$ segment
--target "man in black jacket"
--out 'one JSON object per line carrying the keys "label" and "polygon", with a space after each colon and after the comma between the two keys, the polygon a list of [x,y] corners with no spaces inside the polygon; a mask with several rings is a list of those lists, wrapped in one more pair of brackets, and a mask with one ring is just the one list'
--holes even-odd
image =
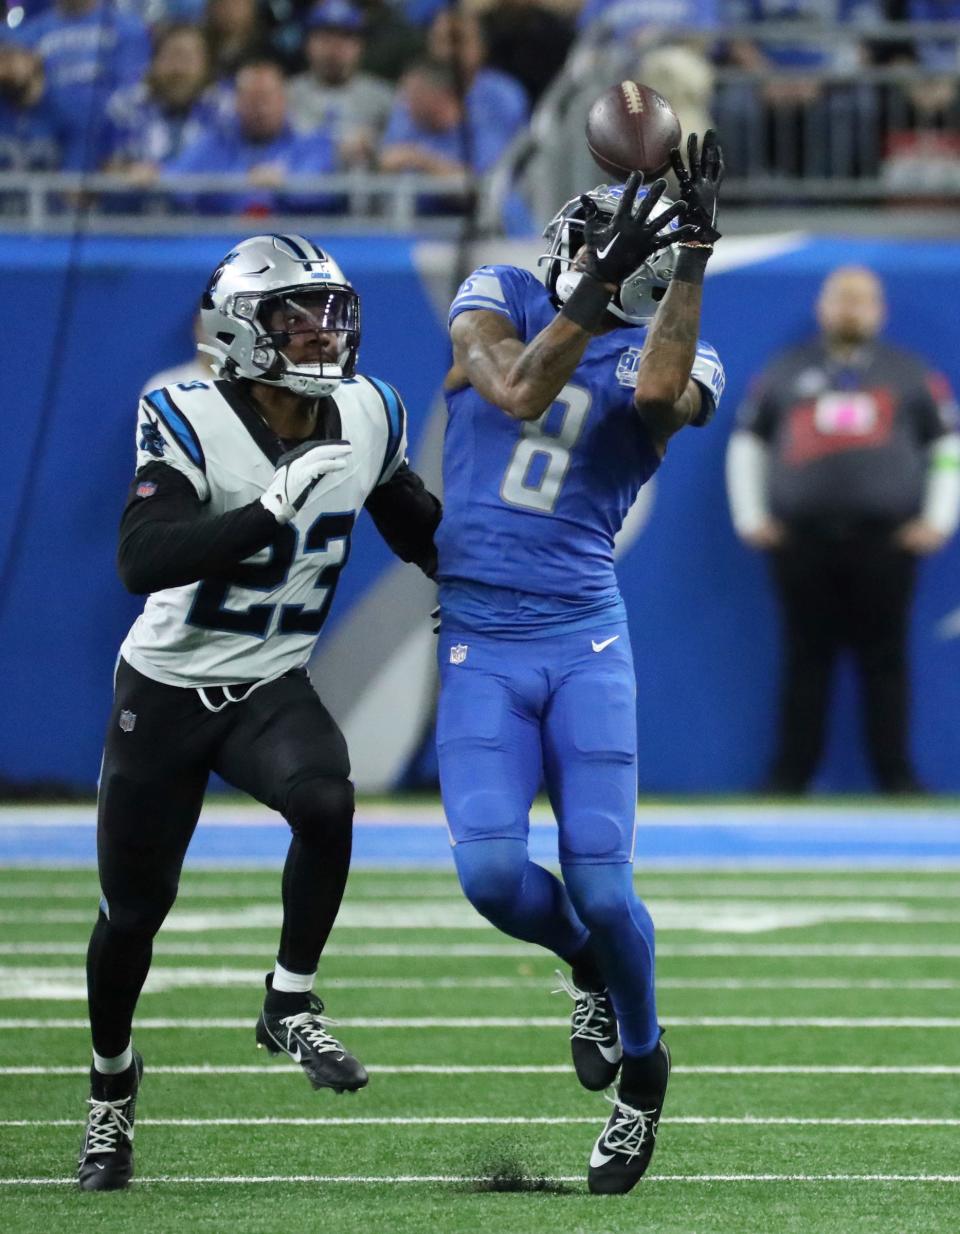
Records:
{"label": "man in black jacket", "polygon": [[98,858],[102,898],[86,961],[94,1055],[87,1132],[78,1172],[81,1189],[124,1188],[133,1174],[133,1117],[142,1061],[131,1045],[132,1017],[150,965],[152,942],[176,896],[181,865],[197,821],[211,770],[284,816],[293,832],[282,879],[283,921],[278,954],[256,1029],[257,1044],[300,1062],[314,1087],[353,1091],[368,1083],[365,1069],[331,1034],[313,985],[320,956],[339,909],[350,860],[353,798],[345,739],[310,684],[305,667],[329,610],[359,511],[366,507],[392,550],[433,576],[440,505],[406,464],[406,413],[398,394],[387,383],[355,372],[360,335],[358,297],[330,255],[300,236],[259,236],[241,242],[214,271],[202,300],[203,350],[212,355],[217,380],[185,382],[146,393],[138,408],[137,469],[120,531],[119,570],[129,590],[149,596],[122,646],[102,768],[98,809]]}
{"label": "man in black jacket", "polygon": [[944,378],[913,356],[878,339],[886,315],[882,288],[875,274],[858,266],[836,269],[824,283],[816,308],[822,336],[777,358],[755,385],[741,410],[728,455],[728,484],[735,529],[750,547],[768,552],[784,618],[785,654],[778,747],[766,789],[787,794],[805,791],[822,751],[832,665],[841,647],[853,649],[862,679],[866,735],[876,780],[884,793],[920,791],[908,751],[906,639],[917,557],[939,550],[956,528],[960,509],[960,449],[955,406]]}

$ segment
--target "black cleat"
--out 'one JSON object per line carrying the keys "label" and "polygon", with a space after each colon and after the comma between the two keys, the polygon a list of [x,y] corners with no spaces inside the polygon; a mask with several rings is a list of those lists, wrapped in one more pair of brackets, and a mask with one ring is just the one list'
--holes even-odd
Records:
{"label": "black cleat", "polygon": [[596,1194],[622,1194],[630,1191],[646,1171],[655,1149],[657,1132],[666,1093],[670,1069],[670,1053],[662,1038],[657,1046],[659,1079],[634,1103],[628,1103],[621,1097],[611,1098],[614,1109],[592,1151],[589,1164],[588,1185],[590,1192]]}
{"label": "black cleat", "polygon": [[132,1067],[117,1075],[106,1076],[91,1070],[91,1091],[84,1143],[78,1165],[78,1181],[80,1189],[86,1191],[115,1190],[127,1187],[133,1176],[133,1149],[135,1105],[143,1068],[143,1058],[134,1050]]}
{"label": "black cleat", "polygon": [[257,1048],[265,1048],[272,1054],[285,1053],[302,1066],[314,1088],[330,1088],[339,1093],[357,1091],[368,1083],[368,1074],[360,1062],[338,1041],[326,1029],[335,1022],[323,1015],[324,1005],[316,994],[304,994],[303,1010],[292,1013],[272,1013],[264,1005],[256,1026]]}
{"label": "black cleat", "polygon": [[562,987],[554,993],[566,992],[575,1001],[571,1017],[571,1051],[576,1075],[581,1085],[591,1091],[600,1091],[612,1084],[621,1065],[622,1051],[617,1022],[608,991],[604,989],[590,991],[579,989],[558,970],[557,974]]}

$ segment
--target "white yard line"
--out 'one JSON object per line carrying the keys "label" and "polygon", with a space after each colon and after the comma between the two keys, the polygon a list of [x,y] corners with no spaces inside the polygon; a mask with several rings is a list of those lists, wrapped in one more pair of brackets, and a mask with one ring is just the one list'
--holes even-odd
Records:
{"label": "white yard line", "polygon": [[[418,1126],[508,1126],[598,1125],[598,1117],[574,1116],[396,1116],[392,1117],[279,1117],[139,1118],[136,1126],[197,1128],[217,1126],[232,1127],[281,1126],[285,1127],[348,1126],[383,1127]],[[960,1127],[960,1118],[839,1118],[676,1116],[663,1120],[671,1125],[761,1127],[868,1127],[929,1128]],[[2,1128],[38,1128],[79,1127],[85,1125],[82,1119],[5,1119],[0,1121]]]}
{"label": "white yard line", "polygon": [[[674,1016],[667,1019],[667,1027],[771,1029],[793,1028],[824,1029],[960,1029],[960,1017],[772,1017],[722,1016],[686,1017]],[[335,1021],[338,1027],[346,1029],[438,1029],[469,1030],[485,1028],[521,1029],[567,1027],[568,1018],[547,1016],[521,1017],[346,1017]],[[136,1020],[138,1031],[168,1029],[191,1030],[250,1030],[250,1018],[190,1017],[159,1018],[147,1017]],[[51,1018],[26,1017],[0,1019],[0,1030],[90,1030],[86,1018]]]}
{"label": "white yard line", "polygon": [[[655,897],[646,901],[659,933],[757,934],[843,923],[864,927],[896,925],[901,928],[927,926],[955,926],[960,924],[960,912],[924,909],[880,899],[854,901],[805,899],[800,901],[723,899],[668,899]],[[489,931],[489,924],[463,897],[414,901],[346,902],[338,915],[338,929],[364,931],[448,930],[459,931]],[[183,906],[174,909],[164,924],[165,933],[194,935],[220,931],[276,930],[283,920],[278,896],[273,902],[246,902],[218,908]],[[0,926],[73,925],[90,927],[94,912],[92,902],[87,908],[19,908],[0,910]]]}
{"label": "white yard line", "polygon": [[[717,1064],[689,1065],[677,1064],[672,1069],[672,1075],[698,1075],[732,1077],[762,1075],[826,1076],[830,1075],[943,1077],[960,1075],[960,1065],[939,1064],[890,1066],[882,1065],[803,1065],[778,1064],[760,1065]],[[367,1064],[365,1069],[378,1075],[571,1075],[569,1064],[398,1064]],[[269,1061],[262,1064],[216,1064],[148,1065],[149,1074],[197,1076],[294,1074],[302,1071],[299,1065]],[[0,1065],[0,1076],[27,1076],[32,1077],[89,1075],[89,1065]]]}
{"label": "white yard line", "polygon": [[[869,959],[960,958],[960,944],[923,943],[917,944],[887,943],[784,944],[776,943],[658,943],[657,956],[675,958],[752,958]],[[446,944],[392,943],[349,944],[331,943],[324,951],[324,957],[369,958],[437,958],[470,959],[551,958],[542,948],[513,943]],[[176,942],[161,935],[154,946],[154,956],[240,957],[274,959],[276,944]],[[0,944],[0,956],[86,956],[87,942],[34,941]]]}
{"label": "white yard line", "polygon": [[[222,1185],[292,1184],[296,1183],[381,1185],[386,1184],[482,1184],[492,1181],[489,1176],[443,1175],[400,1175],[378,1176],[324,1175],[275,1175],[147,1176],[138,1178],[135,1184],[137,1188],[147,1185]],[[704,1174],[676,1175],[647,1175],[643,1183],[645,1190],[654,1184],[701,1184],[754,1182],[759,1183],[885,1183],[960,1184],[960,1174]],[[0,1186],[77,1186],[74,1177],[46,1178],[26,1178],[0,1178]],[[583,1175],[551,1176],[543,1181],[549,1183],[584,1183]]]}
{"label": "white yard line", "polygon": [[[910,979],[804,978],[717,978],[660,978],[656,984],[659,990],[816,990],[845,992],[851,990],[904,991],[948,991],[960,989],[960,980],[949,978]],[[548,990],[554,978],[546,974],[541,977],[333,977],[322,979],[322,990]],[[65,1000],[87,999],[84,966],[41,966],[0,964],[0,1000]],[[241,988],[262,982],[263,968],[239,968],[219,966],[179,966],[167,964],[153,964],[144,989],[145,994],[190,988]]]}

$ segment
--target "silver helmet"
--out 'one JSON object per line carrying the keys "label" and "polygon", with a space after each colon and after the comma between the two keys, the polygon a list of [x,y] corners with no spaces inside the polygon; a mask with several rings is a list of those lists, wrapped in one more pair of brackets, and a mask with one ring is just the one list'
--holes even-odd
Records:
{"label": "silver helmet", "polygon": [[[582,276],[572,265],[583,243],[583,206],[578,196],[567,202],[552,219],[543,233],[548,242],[548,251],[540,256],[538,264],[547,263],[545,283],[554,300],[561,305],[567,301]],[[643,325],[651,320],[671,281],[678,254],[673,244],[656,252],[622,282],[620,290],[609,306],[610,312],[630,325]],[[602,217],[611,218],[619,205],[624,189],[623,184],[602,184],[584,194],[596,203]],[[650,217],[654,219],[674,204],[670,198],[662,196],[653,208]],[[640,187],[637,196],[638,203],[648,194],[650,188]],[[676,230],[683,221],[673,218],[668,225],[670,230]]]}
{"label": "silver helmet", "polygon": [[[260,235],[242,241],[226,255],[213,272],[201,300],[201,323],[204,340],[198,349],[214,357],[216,375],[229,379],[244,378],[288,389],[302,397],[324,397],[333,393],[343,379],[354,375],[360,339],[359,297],[331,255],[299,235]],[[318,361],[294,365],[284,353],[292,334],[303,332],[336,334],[339,348],[336,362]]]}

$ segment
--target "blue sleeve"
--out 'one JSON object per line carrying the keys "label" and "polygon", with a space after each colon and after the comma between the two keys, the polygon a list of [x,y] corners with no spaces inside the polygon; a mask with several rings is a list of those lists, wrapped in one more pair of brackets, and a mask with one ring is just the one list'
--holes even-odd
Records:
{"label": "blue sleeve", "polygon": [[145,26],[138,19],[128,17],[118,31],[118,42],[114,58],[114,68],[117,85],[129,85],[137,83],[146,75],[151,59],[151,46],[150,37]]}
{"label": "blue sleeve", "polygon": [[172,175],[205,172],[213,173],[230,170],[223,166],[222,158],[218,157],[220,150],[219,143],[212,139],[212,134],[208,131],[204,131],[192,141],[187,144],[178,154],[164,164],[163,171]]}
{"label": "blue sleeve", "polygon": [[403,100],[397,100],[392,109],[381,143],[381,147],[415,141],[418,135],[407,108]]}
{"label": "blue sleeve", "polygon": [[586,0],[580,11],[576,24],[579,31],[583,31],[599,18],[610,5],[610,0]]}
{"label": "blue sleeve", "polygon": [[448,319],[448,325],[462,312],[472,310],[485,310],[498,313],[511,321],[515,327],[519,336],[523,338],[526,321],[526,303],[532,285],[542,291],[541,285],[531,272],[515,267],[503,265],[494,265],[479,267],[463,282],[456,295],[451,306]]}
{"label": "blue sleeve", "polygon": [[510,144],[516,130],[507,128],[499,123],[493,117],[471,127],[473,144],[472,157],[473,170],[478,173],[485,173],[494,165]]}
{"label": "blue sleeve", "polygon": [[694,424],[699,426],[705,424],[711,419],[720,403],[725,385],[725,372],[715,348],[704,340],[698,340],[695,359],[691,374],[692,379],[700,386],[703,396],[703,404]]}
{"label": "blue sleeve", "polygon": [[335,170],[335,149],[328,133],[321,128],[303,135],[294,143],[287,157],[289,172],[301,174],[321,174]]}
{"label": "blue sleeve", "polygon": [[[322,130],[314,130],[297,138],[290,146],[284,156],[284,161],[290,174],[319,175],[334,171],[336,163],[335,148],[328,134]],[[345,211],[347,202],[344,197],[330,194],[304,193],[292,193],[288,191],[277,195],[277,210],[286,209],[294,213],[298,210],[340,213]]]}
{"label": "blue sleeve", "polygon": [[[212,131],[204,131],[174,157],[162,165],[162,180],[180,174],[203,173],[213,173],[230,170],[223,162],[221,145],[216,141]],[[171,193],[170,200],[179,209],[185,211],[198,209],[202,203],[209,212],[212,194],[199,194],[193,191]],[[218,199],[227,209],[230,199],[222,193]]]}

